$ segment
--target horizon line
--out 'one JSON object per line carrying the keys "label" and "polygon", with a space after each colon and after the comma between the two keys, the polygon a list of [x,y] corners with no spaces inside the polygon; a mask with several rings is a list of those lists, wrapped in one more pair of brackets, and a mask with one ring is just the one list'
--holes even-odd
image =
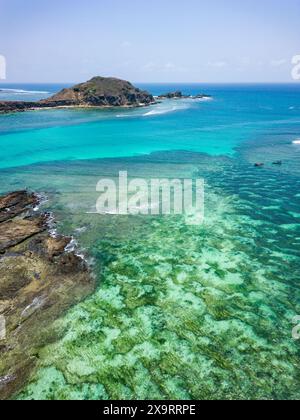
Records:
{"label": "horizon line", "polygon": [[[271,85],[282,84],[300,84],[299,81],[292,80],[290,81],[276,81],[272,82],[268,81],[255,81],[249,82],[245,81],[239,82],[211,82],[199,81],[195,82],[187,81],[178,81],[174,82],[166,81],[159,82],[135,81],[130,82],[133,84],[151,84],[155,85],[160,84],[164,85],[169,84],[195,84],[200,85],[198,84],[216,85],[220,84],[221,85],[240,85],[267,84]],[[85,83],[81,81],[55,81],[57,82],[49,81],[38,82],[24,81],[10,81],[0,80],[0,84],[54,84],[52,85],[59,84],[72,84]],[[119,78],[122,80],[129,80],[127,79]],[[115,75],[114,78],[118,78]],[[109,77],[111,76],[106,76]]]}

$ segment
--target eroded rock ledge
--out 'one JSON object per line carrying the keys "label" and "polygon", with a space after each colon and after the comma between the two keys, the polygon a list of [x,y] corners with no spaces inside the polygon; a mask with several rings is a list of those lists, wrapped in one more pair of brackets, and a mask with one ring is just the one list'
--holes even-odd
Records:
{"label": "eroded rock ledge", "polygon": [[37,361],[38,349],[55,338],[55,332],[51,327],[54,320],[60,316],[71,306],[84,298],[94,290],[94,282],[84,261],[73,252],[67,252],[66,248],[72,239],[61,236],[52,237],[49,232],[49,215],[35,211],[39,201],[38,197],[25,191],[20,191],[0,198],[0,316],[6,325],[6,335],[4,339],[0,336],[0,399],[8,399],[20,389],[28,378]]}

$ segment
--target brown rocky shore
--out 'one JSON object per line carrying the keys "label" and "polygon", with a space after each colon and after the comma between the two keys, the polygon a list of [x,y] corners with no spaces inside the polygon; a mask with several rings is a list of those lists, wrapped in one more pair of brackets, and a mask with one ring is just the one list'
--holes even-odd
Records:
{"label": "brown rocky shore", "polygon": [[24,191],[20,191],[0,197],[0,375],[0,400],[8,399],[16,393],[25,383],[38,360],[38,352],[39,348],[54,339],[56,334],[51,326],[53,322],[70,307],[84,298],[94,290],[95,285],[85,262],[73,252],[69,252],[67,248],[72,238],[49,234],[50,215],[40,212],[37,208],[39,201],[38,196]]}

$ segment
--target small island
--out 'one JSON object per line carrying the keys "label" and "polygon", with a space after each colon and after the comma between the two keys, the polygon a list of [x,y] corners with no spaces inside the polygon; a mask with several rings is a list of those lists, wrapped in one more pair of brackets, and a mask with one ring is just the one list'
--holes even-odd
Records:
{"label": "small island", "polygon": [[[129,82],[116,78],[109,78],[97,76],[86,82],[74,86],[70,88],[66,88],[49,98],[34,102],[24,101],[0,101],[0,114],[33,110],[57,108],[104,108],[113,107],[134,108],[147,106],[157,104],[156,99],[148,92],[137,88]],[[207,99],[212,98],[208,95],[201,94],[194,96],[184,95],[181,91],[177,91],[158,96],[157,100],[178,99]]]}
{"label": "small island", "polygon": [[82,108],[89,107],[97,107],[101,108],[110,107],[138,107],[150,105],[155,103],[154,97],[146,91],[143,91],[135,87],[129,82],[115,78],[95,77],[84,83],[78,84],[71,88],[64,89],[50,98],[35,102],[17,101],[6,101],[0,102],[0,113],[20,112],[30,110],[49,108],[59,108],[78,107]]}

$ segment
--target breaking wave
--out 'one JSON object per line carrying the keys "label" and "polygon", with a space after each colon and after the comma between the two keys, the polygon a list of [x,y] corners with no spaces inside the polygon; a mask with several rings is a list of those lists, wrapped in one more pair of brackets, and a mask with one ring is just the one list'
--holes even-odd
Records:
{"label": "breaking wave", "polygon": [[2,88],[1,90],[0,88],[0,93],[20,94],[50,94],[50,92],[44,91],[36,91],[28,90],[16,89],[12,89]]}
{"label": "breaking wave", "polygon": [[179,104],[173,105],[175,104],[169,105],[159,105],[154,109],[143,114],[144,117],[167,114],[178,111],[182,111],[191,108],[191,104],[183,103]]}

